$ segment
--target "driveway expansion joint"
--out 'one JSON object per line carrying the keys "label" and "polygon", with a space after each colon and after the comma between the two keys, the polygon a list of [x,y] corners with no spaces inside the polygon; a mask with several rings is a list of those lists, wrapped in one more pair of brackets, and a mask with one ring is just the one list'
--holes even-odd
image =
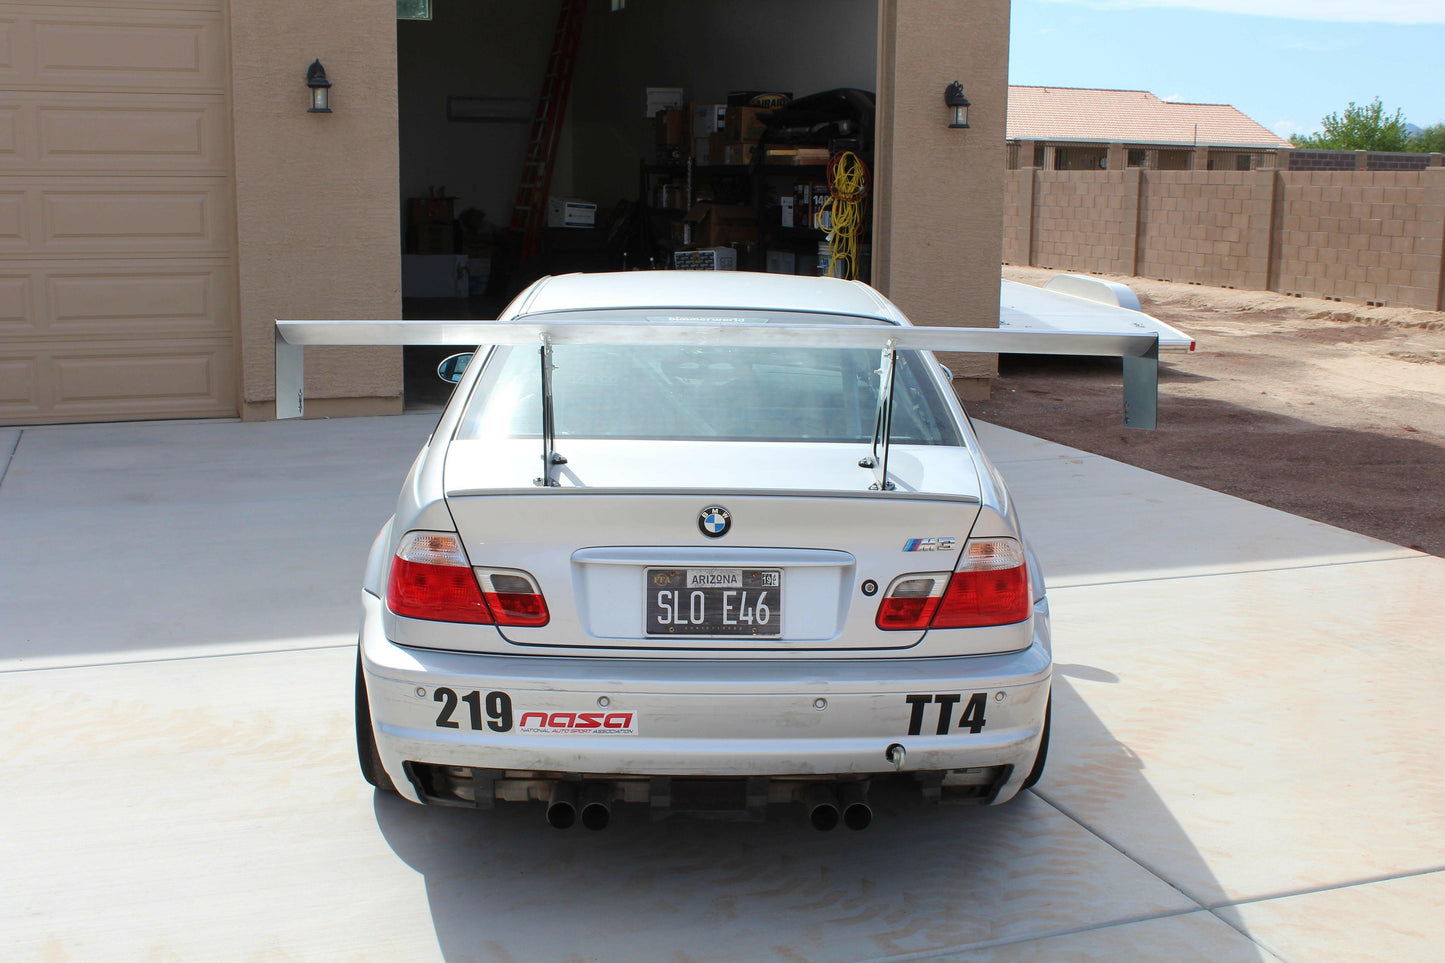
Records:
{"label": "driveway expansion joint", "polygon": [[21,429],[17,434],[15,440],[5,458],[3,466],[0,466],[0,486],[3,486],[4,480],[8,473],[9,468],[13,461],[21,440],[24,437],[25,429]]}

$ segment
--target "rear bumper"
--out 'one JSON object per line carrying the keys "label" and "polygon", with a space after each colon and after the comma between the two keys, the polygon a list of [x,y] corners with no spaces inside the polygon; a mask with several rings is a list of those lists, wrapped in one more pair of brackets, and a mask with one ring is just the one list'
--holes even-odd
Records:
{"label": "rear bumper", "polygon": [[1013,654],[962,657],[731,661],[671,658],[569,658],[448,652],[399,646],[385,638],[379,598],[363,592],[362,661],[379,755],[397,790],[414,801],[422,801],[407,774],[406,762],[517,771],[630,776],[852,776],[895,771],[885,754],[895,743],[906,748],[905,773],[1011,766],[1011,773],[993,800],[1011,799],[1030,770],[1041,736],[1051,676],[1046,603],[1036,611],[1034,644]]}

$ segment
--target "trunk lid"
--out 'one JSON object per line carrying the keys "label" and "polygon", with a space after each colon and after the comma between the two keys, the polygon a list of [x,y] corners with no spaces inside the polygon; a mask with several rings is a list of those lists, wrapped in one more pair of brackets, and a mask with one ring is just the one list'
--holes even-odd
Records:
{"label": "trunk lid", "polygon": [[[858,445],[691,442],[628,442],[574,439],[558,447],[569,459],[559,472],[560,487],[544,488],[532,483],[541,473],[540,445],[534,441],[453,441],[448,454],[445,481],[449,506],[472,566],[525,570],[535,578],[547,601],[551,621],[540,628],[500,627],[504,637],[517,645],[643,649],[816,650],[903,648],[916,644],[923,632],[883,632],[874,625],[878,601],[889,582],[902,573],[951,570],[978,513],[979,481],[968,450],[949,446],[893,446],[889,466],[897,491],[868,491],[873,471],[858,466]],[[713,506],[726,509],[728,529],[721,537],[708,537],[699,518]],[[923,555],[904,551],[910,539],[955,539],[952,549]],[[871,578],[879,593],[866,597],[859,587]]]}

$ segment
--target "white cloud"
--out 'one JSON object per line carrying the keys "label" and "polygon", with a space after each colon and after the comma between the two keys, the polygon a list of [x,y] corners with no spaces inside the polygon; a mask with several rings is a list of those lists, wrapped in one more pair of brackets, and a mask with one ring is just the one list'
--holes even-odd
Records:
{"label": "white cloud", "polygon": [[1178,93],[1173,93],[1161,98],[1163,101],[1173,103],[1182,103],[1186,102],[1184,96]]}
{"label": "white cloud", "polygon": [[1274,124],[1272,128],[1273,132],[1282,138],[1287,139],[1294,134],[1300,132],[1301,128],[1299,124],[1285,119]]}
{"label": "white cloud", "polygon": [[1365,3],[1360,0],[1054,0],[1108,9],[1135,9],[1149,7],[1189,8],[1220,13],[1243,14],[1315,21],[1346,22],[1378,22],[1408,24],[1445,24],[1445,3],[1440,0],[1375,0]]}

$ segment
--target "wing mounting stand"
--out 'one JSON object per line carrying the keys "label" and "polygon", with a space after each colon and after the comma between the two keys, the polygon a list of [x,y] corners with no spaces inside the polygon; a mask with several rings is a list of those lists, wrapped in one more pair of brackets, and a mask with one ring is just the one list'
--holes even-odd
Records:
{"label": "wing mounting stand", "polygon": [[552,371],[557,367],[553,361],[553,350],[550,337],[544,333],[539,351],[541,375],[542,429],[543,450],[542,454],[543,474],[533,482],[540,487],[559,487],[560,483],[553,473],[553,466],[566,464],[567,459],[555,450],[555,427]]}
{"label": "wing mounting stand", "polygon": [[875,481],[869,488],[870,492],[893,490],[895,486],[888,479],[887,472],[896,366],[896,341],[890,339],[882,350],[879,370],[879,389],[876,420],[871,453],[859,461],[859,466],[874,469]]}

